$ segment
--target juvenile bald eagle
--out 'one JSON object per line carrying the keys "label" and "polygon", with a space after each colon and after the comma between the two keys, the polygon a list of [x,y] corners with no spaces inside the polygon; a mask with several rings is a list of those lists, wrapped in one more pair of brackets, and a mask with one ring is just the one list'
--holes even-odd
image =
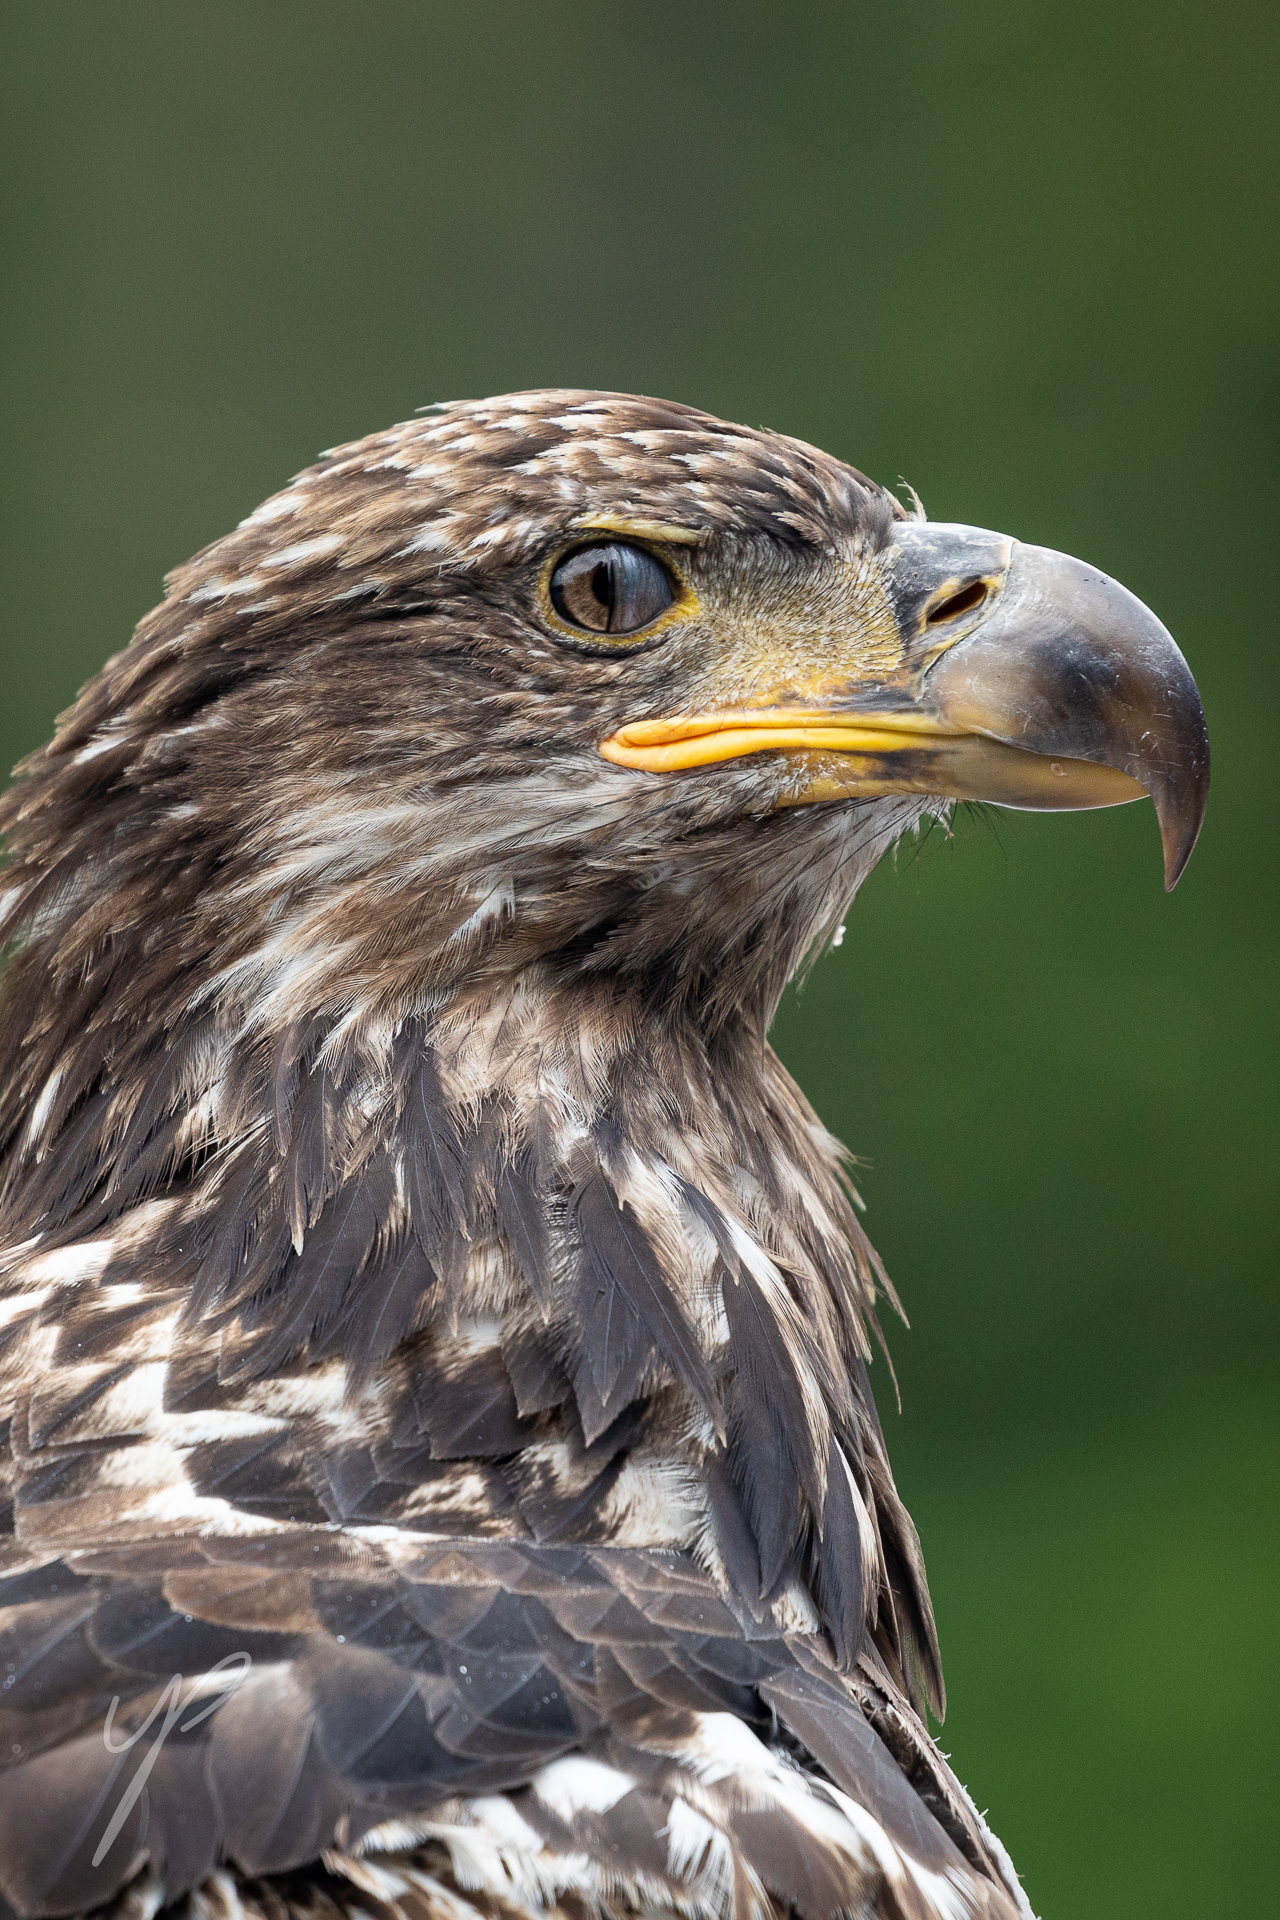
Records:
{"label": "juvenile bald eagle", "polygon": [[933,1745],[922,1715],[944,1709],[939,1655],[916,1532],[896,1493],[866,1371],[884,1276],[851,1205],[840,1152],[766,1042],[781,990],[895,839],[963,797],[1040,809],[1154,797],[1171,884],[1192,848],[1207,790],[1207,748],[1195,684],[1165,629],[1121,587],[1081,563],[968,526],[925,524],[852,469],[804,444],[652,399],[547,391],[449,406],[330,454],[193,561],[29,762],[7,798],[0,1110],[5,1537],[0,1552],[0,1893],[13,1915],[151,1914],[189,1894],[191,1916],[760,1920],[1029,1914],[1008,1858]]}

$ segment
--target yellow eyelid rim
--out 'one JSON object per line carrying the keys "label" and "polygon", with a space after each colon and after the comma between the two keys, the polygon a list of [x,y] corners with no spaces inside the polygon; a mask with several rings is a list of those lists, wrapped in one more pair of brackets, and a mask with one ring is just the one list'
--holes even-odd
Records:
{"label": "yellow eyelid rim", "polygon": [[600,532],[647,541],[685,546],[696,546],[704,543],[711,537],[709,532],[644,518],[636,518],[621,514],[586,514],[571,524],[575,534]]}

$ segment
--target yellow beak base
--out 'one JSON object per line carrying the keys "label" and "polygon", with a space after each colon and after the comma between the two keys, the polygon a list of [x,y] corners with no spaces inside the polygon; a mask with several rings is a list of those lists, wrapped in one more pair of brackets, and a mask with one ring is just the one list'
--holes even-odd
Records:
{"label": "yellow beak base", "polygon": [[1029,752],[920,714],[851,714],[793,708],[736,711],[630,723],[601,743],[600,754],[614,764],[653,773],[668,773],[712,765],[756,753],[779,752],[802,757],[809,777],[782,805],[901,793],[927,793],[1038,810],[1071,810],[1120,804],[1146,797],[1144,786],[1121,770],[1101,763]]}

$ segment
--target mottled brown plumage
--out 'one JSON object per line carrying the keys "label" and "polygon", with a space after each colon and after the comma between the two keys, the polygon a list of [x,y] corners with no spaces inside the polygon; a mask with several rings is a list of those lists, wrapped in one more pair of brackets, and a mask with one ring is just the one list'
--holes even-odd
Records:
{"label": "mottled brown plumage", "polygon": [[[765,1039],[784,982],[833,930],[880,853],[955,792],[866,774],[833,796],[830,752],[756,750],[670,774],[608,761],[601,744],[649,718],[810,706],[856,684],[878,713],[949,644],[982,614],[917,582],[902,509],[861,475],[809,447],[654,400],[543,392],[450,407],[332,453],[169,580],[168,597],[82,696],[4,800],[6,973],[0,1046],[4,1471],[12,1506],[0,1597],[0,1892],[15,1913],[146,1912],[191,1892],[194,1913],[580,1913],[1006,1915],[1029,1912],[1003,1853],[932,1745],[921,1716],[944,1699],[918,1539],[895,1490],[866,1372],[883,1274],[860,1226],[840,1154]],[[679,590],[674,613],[622,644],[564,630],[546,601],[548,567],[587,538],[639,541]],[[103,1738],[110,1703],[116,1728],[149,1730],[121,1754]],[[1007,557],[968,595],[1004,592]]]}

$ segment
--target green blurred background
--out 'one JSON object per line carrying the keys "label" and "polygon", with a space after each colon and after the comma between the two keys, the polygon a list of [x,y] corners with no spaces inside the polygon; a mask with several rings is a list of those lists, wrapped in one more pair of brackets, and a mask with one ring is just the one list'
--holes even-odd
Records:
{"label": "green blurred background", "polygon": [[1275,1913],[1276,1320],[1275,859],[1264,775],[1275,760],[1277,680],[1277,9],[1141,1],[883,5],[327,4],[42,4],[10,9],[4,58],[3,763],[13,764],[158,596],[162,572],[222,532],[325,446],[403,418],[429,400],[555,383],[646,390],[816,441],[890,483],[907,475],[930,510],[1084,554],[1149,599],[1180,639],[1201,682],[1214,742],[1214,792],[1202,844],[1174,897],[1161,893],[1156,825],[1146,805],[1095,816],[969,815],[878,871],[851,917],[847,939],[779,1018],[778,1044],[829,1122],[864,1159],[871,1227],[915,1323],[892,1334],[904,1416],[876,1368],[893,1453],[927,1550],[953,1702],[943,1743],[1015,1855],[1036,1910],[1053,1917]]}

